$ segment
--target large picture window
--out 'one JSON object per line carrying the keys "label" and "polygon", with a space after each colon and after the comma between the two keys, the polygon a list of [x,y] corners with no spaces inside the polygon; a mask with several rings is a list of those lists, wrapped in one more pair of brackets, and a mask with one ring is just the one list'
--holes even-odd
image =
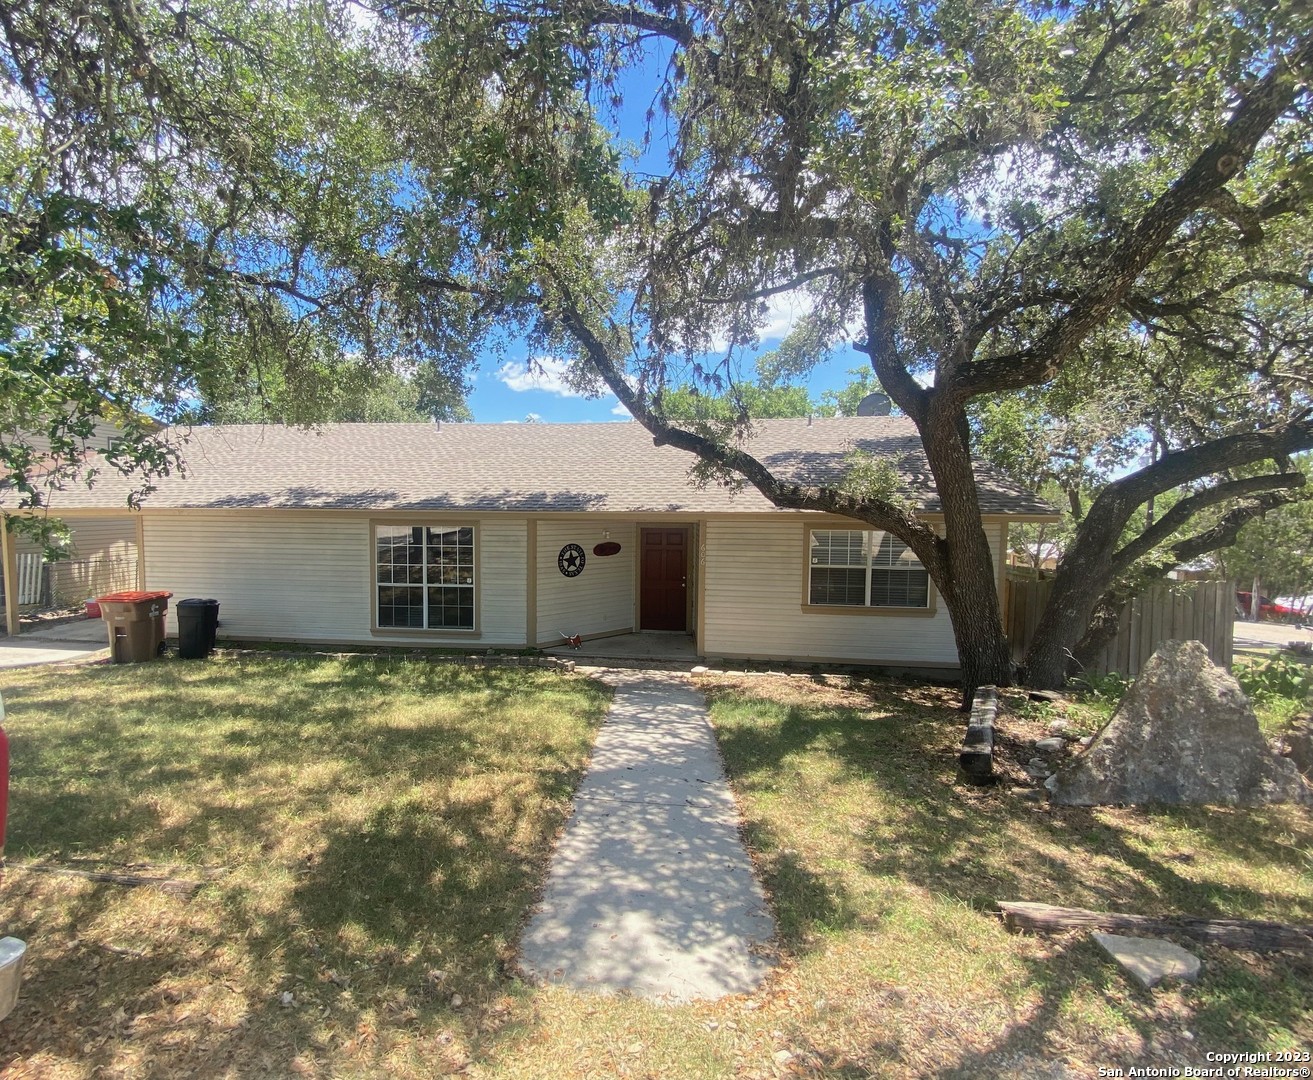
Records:
{"label": "large picture window", "polygon": [[414,628],[418,629],[475,630],[475,568],[473,527],[402,525],[378,525],[375,529],[375,564],[377,599],[377,626],[382,629]]}
{"label": "large picture window", "polygon": [[913,552],[888,532],[859,530],[810,530],[809,535],[809,604],[825,606],[928,609],[930,600],[928,574]]}

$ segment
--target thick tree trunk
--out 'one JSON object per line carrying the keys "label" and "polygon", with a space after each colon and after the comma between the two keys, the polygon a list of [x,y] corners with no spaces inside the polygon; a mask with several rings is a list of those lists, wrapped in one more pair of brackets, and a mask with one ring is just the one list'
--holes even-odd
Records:
{"label": "thick tree trunk", "polygon": [[1026,685],[1036,689],[1061,689],[1073,665],[1073,650],[1088,629],[1096,606],[1103,595],[1110,576],[1095,553],[1087,554],[1074,547],[1063,560],[1053,583],[1053,587],[1036,629],[1024,661]]}
{"label": "thick tree trunk", "polygon": [[967,710],[977,687],[990,684],[1005,686],[1012,684],[1011,650],[1002,620],[998,591],[997,566],[983,527],[964,413],[946,401],[932,401],[928,410],[927,423],[919,426],[945,519],[944,569],[936,583],[951,619],[962,673],[963,709]]}
{"label": "thick tree trunk", "polygon": [[1096,604],[1086,631],[1072,651],[1077,666],[1082,672],[1092,665],[1104,648],[1116,638],[1121,628],[1121,615],[1129,596],[1120,589],[1113,589],[1106,592]]}

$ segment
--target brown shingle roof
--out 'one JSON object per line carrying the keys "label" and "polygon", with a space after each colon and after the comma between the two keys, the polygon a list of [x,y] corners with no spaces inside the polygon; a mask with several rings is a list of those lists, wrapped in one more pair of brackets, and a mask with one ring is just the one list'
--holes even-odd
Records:
{"label": "brown shingle roof", "polygon": [[[575,424],[330,424],[314,431],[280,426],[238,425],[172,430],[169,435],[187,439],[182,448],[187,475],[162,478],[143,504],[148,508],[286,508],[653,512],[759,512],[773,508],[754,488],[733,492],[714,485],[698,490],[688,479],[693,456],[672,447],[654,447],[651,435],[636,422]],[[746,448],[780,476],[806,483],[834,482],[842,476],[846,451],[857,448],[891,460],[924,510],[938,510],[923,449],[912,422],[902,417],[760,420]],[[986,513],[1053,514],[1051,506],[981,464],[978,468],[982,505]],[[89,491],[84,484],[51,494],[51,511],[123,507],[133,484],[107,469]]]}

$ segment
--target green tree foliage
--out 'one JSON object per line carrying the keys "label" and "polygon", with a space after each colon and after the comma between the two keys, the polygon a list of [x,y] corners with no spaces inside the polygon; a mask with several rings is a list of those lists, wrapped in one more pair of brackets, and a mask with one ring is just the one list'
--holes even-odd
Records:
{"label": "green tree foliage", "polygon": [[[661,0],[413,0],[354,20],[331,0],[281,7],[113,5],[97,20],[72,0],[5,7],[12,86],[26,95],[42,163],[34,216],[22,235],[41,236],[50,190],[106,208],[147,207],[125,231],[111,212],[96,216],[95,251],[148,253],[159,278],[127,265],[116,278],[170,298],[138,306],[207,346],[196,372],[286,369],[285,390],[312,414],[342,366],[412,351],[456,377],[493,325],[530,335],[536,348],[577,357],[579,385],[607,386],[657,439],[700,455],[707,473],[752,484],[779,506],[843,513],[899,535],[923,561],[951,617],[967,684],[1008,681],[1010,670],[971,458],[978,407],[1026,394],[1036,415],[1063,418],[1061,397],[1117,414],[1140,378],[1137,344],[1151,341],[1156,378],[1213,401],[1214,426],[1190,432],[1199,409],[1170,418],[1156,462],[1105,484],[1085,509],[1033,668],[1060,680],[1064,652],[1119,569],[1169,541],[1192,511],[1281,493],[1283,456],[1313,444],[1306,351],[1261,333],[1271,315],[1297,334],[1308,288],[1308,82],[1313,60],[1309,6],[1292,2],[1013,5],[1002,0],[952,0],[936,4],[671,4]],[[752,456],[738,416],[674,421],[659,406],[666,392],[688,383],[715,395],[786,296],[804,313],[773,361],[787,373],[855,341],[884,390],[920,430],[942,510],[941,524],[881,493],[784,484]],[[649,130],[668,150],[655,176],[627,166],[620,107],[650,101]],[[1128,544],[1126,525],[1151,498],[1204,483],[1223,495],[1191,492]],[[1266,479],[1225,474],[1264,459],[1278,463]],[[1257,406],[1231,396],[1249,386]]]}
{"label": "green tree foliage", "polygon": [[401,359],[414,369],[426,412],[458,412],[481,316],[468,293],[417,298],[426,253],[451,235],[434,221],[421,237],[403,206],[406,154],[377,123],[360,91],[373,57],[349,27],[347,7],[217,0],[211,2],[86,5],[76,0],[31,0],[3,6],[0,76],[0,467],[28,507],[42,504],[44,483],[95,477],[80,448],[97,420],[108,419],[126,430],[108,465],[149,478],[178,466],[180,449],[157,436],[160,424],[205,409],[301,423],[339,415],[375,375],[389,376]]}
{"label": "green tree foliage", "polygon": [[660,403],[663,415],[669,422],[694,423],[712,421],[735,421],[741,418],[757,419],[802,417],[818,414],[818,406],[811,401],[804,386],[772,386],[759,383],[734,384],[719,395],[700,392],[693,384],[686,384],[663,392]]}
{"label": "green tree foliage", "polygon": [[[1219,553],[1219,570],[1247,592],[1257,578],[1260,583],[1262,595],[1303,597],[1313,593],[1313,500],[1304,498],[1272,510],[1253,520],[1240,531],[1234,545]],[[1311,464],[1305,456],[1297,465],[1307,475]]]}

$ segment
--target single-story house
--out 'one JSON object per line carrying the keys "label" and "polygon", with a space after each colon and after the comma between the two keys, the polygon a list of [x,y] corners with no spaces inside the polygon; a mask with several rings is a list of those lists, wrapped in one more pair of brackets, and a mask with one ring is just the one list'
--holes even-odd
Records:
{"label": "single-story house", "polygon": [[[551,647],[576,634],[586,639],[644,631],[686,635],[699,656],[950,669],[958,664],[950,620],[923,568],[898,539],[845,517],[777,509],[751,487],[697,486],[689,480],[690,454],[657,445],[638,423],[590,424],[332,424],[316,430],[250,425],[191,429],[185,446],[186,474],[161,478],[138,512],[125,510],[131,482],[105,473],[94,483],[51,493],[51,511],[74,523],[95,518],[133,520],[141,586],[220,600],[224,637],[311,643],[487,648]],[[887,417],[761,420],[746,448],[779,474],[810,483],[838,480],[852,449],[890,460],[928,520],[935,521],[938,505],[918,435],[909,420]],[[985,524],[1003,588],[1009,522],[1055,518],[1049,505],[982,465],[978,469]]]}

